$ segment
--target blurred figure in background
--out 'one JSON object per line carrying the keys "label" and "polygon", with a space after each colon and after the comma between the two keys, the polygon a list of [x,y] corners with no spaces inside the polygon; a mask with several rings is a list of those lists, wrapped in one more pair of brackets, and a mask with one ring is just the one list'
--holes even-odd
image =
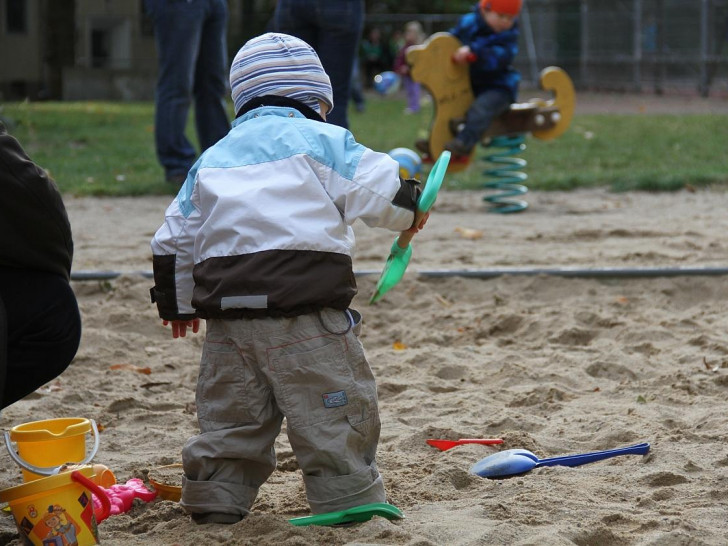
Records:
{"label": "blurred figure in background", "polygon": [[382,72],[390,69],[391,64],[388,60],[388,52],[381,33],[380,29],[373,26],[362,40],[361,47],[361,56],[363,67],[365,87],[372,88],[374,77]]}
{"label": "blurred figure in background", "polygon": [[313,47],[331,81],[335,107],[327,116],[327,121],[348,129],[347,107],[351,92],[352,71],[363,27],[364,17],[364,0],[278,0],[273,18],[273,29],[277,32],[285,33],[298,37]]}
{"label": "blurred figure in background", "polygon": [[199,154],[184,134],[190,107],[194,101],[195,125],[201,153],[228,133],[230,126],[224,100],[226,95],[228,66],[226,37],[228,14],[226,0],[144,0],[146,13],[152,19],[158,56],[159,71],[155,97],[155,140],[158,160],[164,169],[166,181],[179,187]]}
{"label": "blurred figure in background", "polygon": [[411,114],[419,112],[420,108],[421,90],[420,84],[412,79],[410,75],[410,68],[406,60],[406,52],[409,47],[422,44],[425,38],[425,34],[421,24],[417,21],[412,21],[405,24],[404,35],[404,44],[400,49],[394,62],[393,67],[394,71],[401,76],[407,100],[407,106],[404,112],[406,114]]}
{"label": "blurred figure in background", "polygon": [[511,103],[516,101],[521,75],[512,65],[518,50],[519,30],[518,19],[522,6],[522,0],[481,0],[473,8],[471,12],[463,16],[451,33],[464,44],[453,54],[453,62],[469,65],[471,84],[475,99],[467,112],[465,122],[457,135],[445,144],[444,148],[457,156],[467,156],[496,117],[508,109]]}
{"label": "blurred figure in background", "polygon": [[395,28],[388,37],[386,43],[386,52],[385,57],[387,61],[387,65],[390,69],[393,65],[395,60],[404,45],[405,41],[403,30],[399,28]]}
{"label": "blurred figure in background", "polygon": [[352,70],[351,89],[351,98],[354,103],[357,112],[364,112],[366,108],[366,101],[363,92],[359,62],[358,56],[355,56],[354,66]]}

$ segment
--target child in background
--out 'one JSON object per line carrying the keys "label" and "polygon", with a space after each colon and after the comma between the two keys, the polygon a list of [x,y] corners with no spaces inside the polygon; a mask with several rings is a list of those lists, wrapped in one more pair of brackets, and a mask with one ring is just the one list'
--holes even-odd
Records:
{"label": "child in background", "polygon": [[414,81],[410,75],[410,68],[406,60],[406,51],[410,46],[422,44],[425,38],[424,32],[420,23],[416,21],[411,21],[405,25],[404,36],[405,43],[400,49],[395,59],[393,68],[395,72],[401,76],[407,99],[407,106],[404,113],[411,114],[419,112],[420,106],[421,87],[419,83]]}
{"label": "child in background", "polygon": [[420,191],[417,181],[400,179],[398,162],[358,144],[348,130],[324,122],[333,105],[331,84],[313,48],[301,40],[285,34],[268,33],[248,41],[236,55],[229,75],[236,116],[231,132],[199,158],[152,241],[155,286],[151,292],[164,323],[171,322],[173,337],[185,336],[188,327],[197,332],[200,318],[207,319],[196,397],[200,434],[191,438],[182,450],[184,474],[181,504],[196,523],[236,523],[248,513],[261,486],[276,468],[274,445],[285,416],[288,436],[302,472],[308,501],[313,513],[324,513],[385,500],[385,489],[375,461],[380,428],[375,381],[358,337],[361,315],[348,307],[357,290],[352,265],[354,236],[351,224],[359,218],[368,226],[417,232],[428,218],[415,210]]}
{"label": "child in background", "polygon": [[495,118],[509,108],[510,104],[516,101],[520,76],[519,72],[512,67],[512,63],[518,51],[518,42],[519,34],[517,17],[521,10],[522,0],[480,0],[471,13],[465,14],[450,32],[464,44],[455,52],[453,61],[457,63],[469,63],[471,83],[475,99],[467,112],[464,126],[456,136],[445,144],[444,148],[456,155],[468,155]]}
{"label": "child in background", "polygon": [[377,27],[372,27],[360,43],[360,57],[364,74],[365,87],[369,88],[373,87],[374,77],[384,71],[389,69],[392,57],[388,55],[385,42],[383,40],[381,30]]}

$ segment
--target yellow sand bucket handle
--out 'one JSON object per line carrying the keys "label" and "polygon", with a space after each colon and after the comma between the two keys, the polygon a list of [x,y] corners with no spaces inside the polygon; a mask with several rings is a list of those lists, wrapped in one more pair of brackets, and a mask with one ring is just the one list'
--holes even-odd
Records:
{"label": "yellow sand bucket handle", "polygon": [[[96,454],[99,446],[99,435],[96,423],[93,419],[88,419],[94,436],[94,445],[90,452],[84,460],[80,462],[70,461],[60,465],[52,467],[37,467],[21,459],[14,448],[9,432],[4,432],[5,441],[9,455],[17,464],[25,470],[39,475],[50,476],[57,474],[65,467],[67,463],[72,462],[76,465],[81,466],[88,464]],[[69,428],[76,427],[80,425],[70,425]],[[49,434],[46,430],[44,434]]]}

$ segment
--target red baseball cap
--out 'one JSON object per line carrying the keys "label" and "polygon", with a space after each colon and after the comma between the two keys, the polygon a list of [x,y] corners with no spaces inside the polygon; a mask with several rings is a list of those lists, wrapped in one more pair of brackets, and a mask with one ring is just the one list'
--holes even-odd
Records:
{"label": "red baseball cap", "polygon": [[515,16],[519,15],[522,5],[522,0],[480,0],[480,7],[497,13]]}

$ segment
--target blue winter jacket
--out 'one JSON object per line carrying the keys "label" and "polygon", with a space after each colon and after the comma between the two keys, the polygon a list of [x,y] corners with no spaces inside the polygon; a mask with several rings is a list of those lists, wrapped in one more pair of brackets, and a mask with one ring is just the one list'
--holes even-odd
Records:
{"label": "blue winter jacket", "polygon": [[476,4],[473,11],[463,16],[458,23],[450,32],[461,41],[463,45],[468,45],[477,58],[470,66],[471,85],[476,96],[488,89],[499,88],[503,89],[510,93],[512,102],[515,102],[521,77],[519,72],[511,66],[518,51],[519,30],[517,20],[511,30],[497,33],[485,22]]}

